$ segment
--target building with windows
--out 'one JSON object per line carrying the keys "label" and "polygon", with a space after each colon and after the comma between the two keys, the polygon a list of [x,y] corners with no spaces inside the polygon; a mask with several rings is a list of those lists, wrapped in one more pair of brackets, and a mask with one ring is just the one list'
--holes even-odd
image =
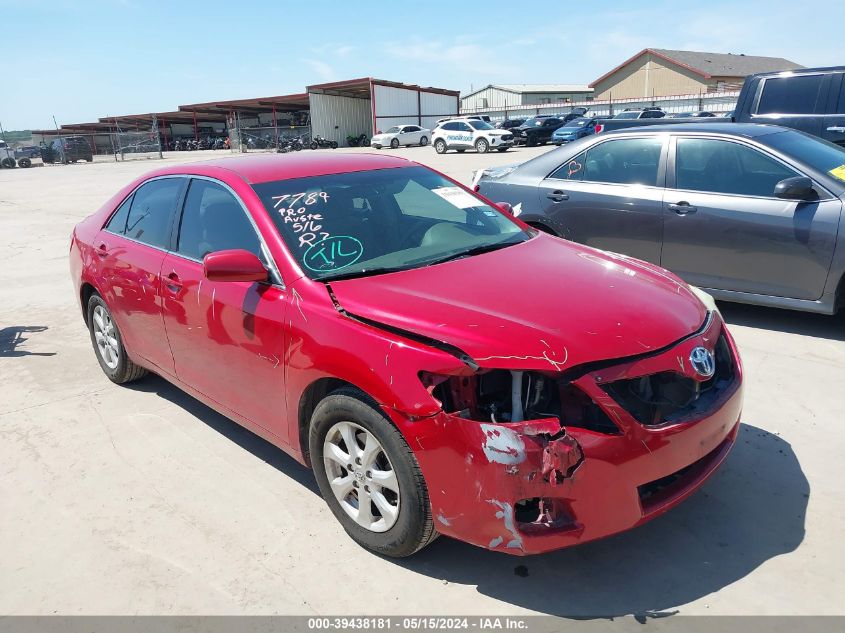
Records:
{"label": "building with windows", "polygon": [[716,53],[646,48],[590,84],[596,100],[614,100],[662,97],[672,95],[686,95],[738,90],[747,76],[757,73],[797,69],[802,67],[797,63],[781,58],[725,53]]}

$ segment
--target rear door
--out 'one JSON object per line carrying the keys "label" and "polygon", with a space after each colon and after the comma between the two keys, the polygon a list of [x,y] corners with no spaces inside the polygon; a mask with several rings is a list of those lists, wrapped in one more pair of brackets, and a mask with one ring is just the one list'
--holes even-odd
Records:
{"label": "rear door", "polygon": [[841,73],[835,73],[830,75],[830,90],[826,112],[822,117],[822,122],[821,137],[842,146],[845,146],[845,74]]}
{"label": "rear door", "polygon": [[174,369],[173,360],[164,330],[161,308],[162,292],[160,272],[169,242],[174,213],[187,180],[181,177],[154,179],[140,186],[118,209],[97,237],[95,244],[96,252],[101,261],[101,273],[104,278],[105,299],[113,314],[130,353],[141,357],[172,376]]}
{"label": "rear door", "polygon": [[575,157],[563,163],[539,184],[539,203],[544,212],[563,233],[565,238],[597,248],[625,254],[659,264],[663,229],[662,206],[667,141],[665,136],[649,136],[608,139],[595,144]]}
{"label": "rear door", "polygon": [[665,199],[664,243],[661,264],[691,283],[708,288],[816,301],[822,294],[833,252],[841,205],[840,201],[831,197],[811,203],[780,199],[773,195],[775,185],[781,180],[803,174],[756,146],[735,140],[697,137],[679,137],[674,139]]}

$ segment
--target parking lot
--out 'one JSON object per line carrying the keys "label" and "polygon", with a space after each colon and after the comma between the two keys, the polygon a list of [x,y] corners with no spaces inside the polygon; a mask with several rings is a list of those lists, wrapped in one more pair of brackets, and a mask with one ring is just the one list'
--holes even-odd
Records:
{"label": "parking lot", "polygon": [[[7,614],[515,614],[531,612],[586,616],[674,612],[685,614],[842,614],[845,503],[841,483],[841,452],[845,444],[840,386],[845,383],[845,319],[731,304],[719,305],[740,347],[746,371],[744,425],[729,461],[699,493],[673,511],[634,531],[568,550],[519,559],[442,538],[410,560],[388,560],[366,552],[347,537],[320,497],[310,472],[278,450],[155,376],[125,387],[114,386],[100,371],[75,301],[66,263],[71,227],[137,175],[166,164],[230,155],[211,151],[168,154],[166,159],[0,170],[0,460],[3,519],[0,523],[0,612]],[[430,147],[383,151],[415,159],[468,184],[474,169],[522,161],[549,150],[543,147],[482,155],[471,153],[438,155]]]}

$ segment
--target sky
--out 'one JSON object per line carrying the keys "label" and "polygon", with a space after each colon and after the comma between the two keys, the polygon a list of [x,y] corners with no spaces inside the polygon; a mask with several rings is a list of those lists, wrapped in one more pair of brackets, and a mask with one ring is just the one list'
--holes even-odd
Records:
{"label": "sky", "polygon": [[431,0],[424,2],[277,0],[270,2],[119,0],[0,0],[0,24],[5,45],[0,61],[0,122],[5,130],[50,128],[55,117],[59,125],[95,121],[100,117],[174,110],[181,104],[303,92],[306,85],[363,76],[466,91],[492,83],[557,83],[588,84],[645,47],[781,56],[805,66],[845,65],[840,23],[834,17],[841,14],[841,1],[818,0],[799,7],[793,0],[680,2],[501,2],[497,0],[474,2]]}

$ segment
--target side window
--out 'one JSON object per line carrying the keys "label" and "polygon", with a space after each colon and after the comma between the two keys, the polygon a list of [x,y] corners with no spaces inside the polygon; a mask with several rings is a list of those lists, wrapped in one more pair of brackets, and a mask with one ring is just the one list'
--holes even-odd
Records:
{"label": "side window", "polygon": [[125,234],[127,219],[133,196],[130,195],[120,206],[111,217],[105,228],[111,232],[121,235]]}
{"label": "side window", "polygon": [[637,184],[657,187],[658,170],[663,143],[660,138],[637,138],[612,140],[600,143],[587,150],[580,168],[584,172],[580,179],[587,182],[593,182],[619,184]]}
{"label": "side window", "polygon": [[460,131],[467,132],[472,132],[472,129],[468,124],[464,123],[458,123],[456,129]]}
{"label": "side window", "polygon": [[833,112],[840,114],[845,114],[845,74],[840,75],[841,86],[838,101],[838,107]]}
{"label": "side window", "polygon": [[458,128],[456,123],[445,123],[442,127],[443,130],[452,131],[456,131]]}
{"label": "side window", "polygon": [[676,188],[680,189],[727,194],[772,197],[775,186],[780,180],[800,175],[771,157],[755,149],[736,143],[715,139],[679,138],[676,144]]}
{"label": "side window", "polygon": [[141,186],[136,192],[133,197],[127,220],[125,235],[130,238],[160,248],[165,248],[167,244],[171,222],[171,215],[175,208],[184,180],[180,178],[167,178],[151,181]]}
{"label": "side window", "polygon": [[586,159],[586,152],[582,152],[559,167],[556,171],[551,174],[550,178],[573,181],[582,181],[584,173],[583,169]]}
{"label": "side window", "polygon": [[757,114],[811,114],[815,112],[819,92],[822,85],[823,75],[797,76],[769,78],[764,81],[763,90],[757,108]]}
{"label": "side window", "polygon": [[190,184],[180,224],[177,250],[180,254],[201,261],[207,253],[232,249],[243,249],[255,254],[264,261],[259,239],[254,227],[247,217],[243,208],[228,190],[219,184],[207,180],[193,179]]}

